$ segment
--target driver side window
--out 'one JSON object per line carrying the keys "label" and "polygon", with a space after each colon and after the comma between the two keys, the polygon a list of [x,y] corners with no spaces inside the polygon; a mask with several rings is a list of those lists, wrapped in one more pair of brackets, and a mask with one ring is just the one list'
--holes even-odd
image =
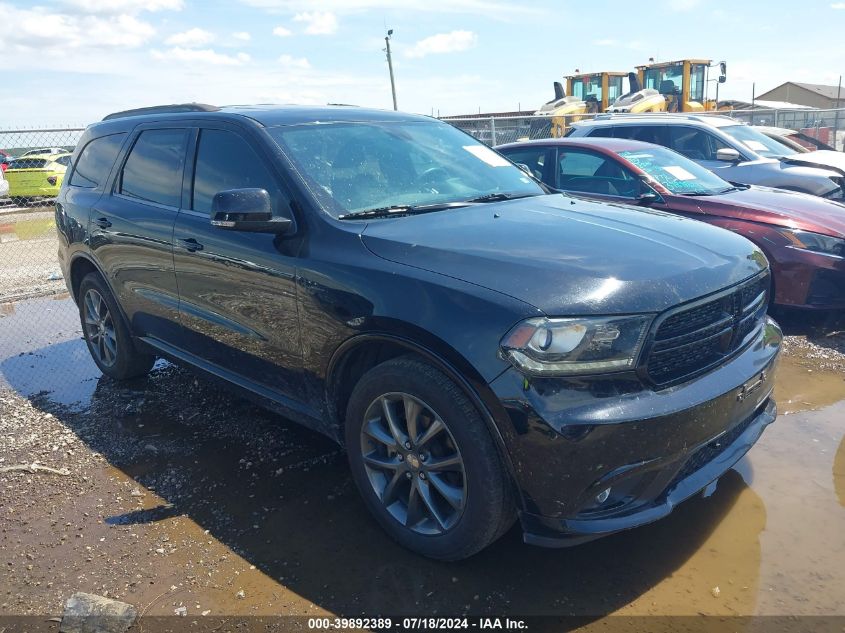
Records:
{"label": "driver side window", "polygon": [[252,188],[264,189],[269,193],[275,216],[282,205],[283,196],[275,180],[262,159],[243,138],[233,132],[213,129],[201,129],[196,155],[192,202],[192,209],[210,215],[213,196],[218,192],[231,189]]}
{"label": "driver side window", "polygon": [[716,154],[718,149],[730,147],[711,134],[703,130],[684,126],[669,126],[669,147],[692,160],[701,161],[713,161],[717,160]]}
{"label": "driver side window", "polygon": [[561,148],[558,153],[558,187],[566,191],[585,193],[635,199],[638,189],[638,181],[635,175],[611,157],[589,151]]}

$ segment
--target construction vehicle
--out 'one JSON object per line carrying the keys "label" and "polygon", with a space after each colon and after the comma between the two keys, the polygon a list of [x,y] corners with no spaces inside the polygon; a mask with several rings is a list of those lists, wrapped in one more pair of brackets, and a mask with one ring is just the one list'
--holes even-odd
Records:
{"label": "construction vehicle", "polygon": [[[655,92],[664,98],[666,112],[698,112],[716,109],[716,100],[705,99],[705,93],[711,60],[687,59],[678,61],[664,62],[655,62],[637,67],[637,78],[641,92],[652,91],[646,96],[653,98]],[[726,76],[726,62],[719,62],[720,72],[718,83],[724,83]]]}
{"label": "construction vehicle", "polygon": [[554,82],[554,98],[544,104],[535,113],[536,118],[531,121],[529,128],[529,139],[550,137],[557,138],[564,136],[569,123],[582,119],[581,115],[587,113],[588,109],[587,103],[583,99],[573,96],[567,96],[560,82]]}
{"label": "construction vehicle", "polygon": [[[577,74],[564,77],[566,84],[566,92],[570,95],[585,101],[587,112],[593,114],[607,111],[609,105],[614,103],[623,93],[623,81],[628,73],[608,71],[588,74]],[[576,73],[580,72],[576,68]]]}

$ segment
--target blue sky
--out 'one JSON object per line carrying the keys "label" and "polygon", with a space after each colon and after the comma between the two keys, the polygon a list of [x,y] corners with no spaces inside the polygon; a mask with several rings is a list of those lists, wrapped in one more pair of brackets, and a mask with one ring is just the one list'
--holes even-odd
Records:
{"label": "blue sky", "polygon": [[760,94],[786,80],[835,84],[845,69],[845,1],[794,1],[651,0],[647,2],[578,1],[513,3],[494,0],[55,0],[0,2],[0,73],[2,126],[89,123],[112,111],[151,104],[193,101],[212,103],[346,103],[391,108],[388,72],[383,51],[385,27],[395,29],[392,43],[400,109],[431,115],[536,108],[551,96],[551,82],[576,70],[629,70],[653,57],[664,60],[692,57],[728,61],[728,82],[721,87],[720,97],[750,99],[752,81]]}

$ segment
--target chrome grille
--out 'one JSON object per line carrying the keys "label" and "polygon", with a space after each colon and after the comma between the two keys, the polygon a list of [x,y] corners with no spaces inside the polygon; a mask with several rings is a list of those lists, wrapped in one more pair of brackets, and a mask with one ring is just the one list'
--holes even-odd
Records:
{"label": "chrome grille", "polygon": [[645,365],[649,376],[658,386],[667,386],[701,373],[717,365],[740,348],[750,335],[762,325],[767,305],[769,277],[766,272],[712,298],[675,311],[659,322]]}

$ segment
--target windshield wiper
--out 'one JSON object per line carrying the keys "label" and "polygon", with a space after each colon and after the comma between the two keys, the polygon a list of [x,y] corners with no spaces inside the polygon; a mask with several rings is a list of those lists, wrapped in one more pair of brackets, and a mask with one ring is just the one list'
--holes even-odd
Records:
{"label": "windshield wiper", "polygon": [[496,193],[491,193],[467,200],[470,203],[482,203],[493,202],[516,199],[527,197],[531,197],[540,194],[527,193],[518,194],[512,193],[498,192]]}
{"label": "windshield wiper", "polygon": [[401,216],[469,206],[472,201],[462,201],[460,202],[452,202],[436,203],[421,205],[393,205],[358,211],[342,214],[337,217],[341,220],[395,217]]}

